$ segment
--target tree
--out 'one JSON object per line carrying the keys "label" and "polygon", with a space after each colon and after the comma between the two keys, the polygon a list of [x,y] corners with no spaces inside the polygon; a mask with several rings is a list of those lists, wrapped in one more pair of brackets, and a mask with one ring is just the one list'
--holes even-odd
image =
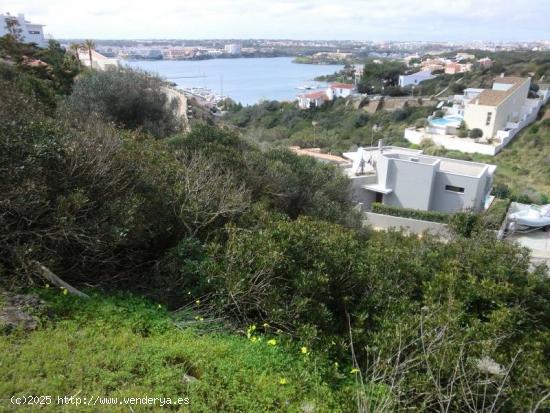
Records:
{"label": "tree", "polygon": [[[81,63],[79,55],[79,51],[82,47],[82,45],[78,43],[72,43],[69,45],[69,49],[73,54],[76,60],[78,65],[78,69],[80,70]],[[91,62],[91,57],[90,60]]]}
{"label": "tree", "polygon": [[76,80],[71,95],[64,101],[64,110],[71,111],[75,116],[86,118],[93,112],[97,113],[102,119],[108,122],[113,122],[122,127],[135,130],[140,129],[158,138],[167,136],[180,131],[183,127],[183,122],[177,113],[179,102],[175,99],[169,99],[165,92],[165,84],[161,79],[142,72],[126,68],[103,71],[90,71]]}
{"label": "tree", "polygon": [[96,46],[94,41],[89,39],[88,39],[84,41],[84,46],[88,52],[90,64],[90,68],[93,69],[92,54],[92,50],[95,49]]}
{"label": "tree", "polygon": [[467,126],[464,120],[462,120],[458,128],[457,129],[457,136],[461,138],[466,138],[468,135]]}
{"label": "tree", "polygon": [[23,31],[21,28],[19,23],[16,17],[8,15],[5,19],[5,27],[8,33],[8,35],[12,36],[15,41],[22,42],[23,40],[23,34],[22,36]]}

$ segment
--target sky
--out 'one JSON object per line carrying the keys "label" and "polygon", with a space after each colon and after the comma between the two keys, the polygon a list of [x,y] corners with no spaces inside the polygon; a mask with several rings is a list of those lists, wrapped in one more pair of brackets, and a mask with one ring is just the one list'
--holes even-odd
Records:
{"label": "sky", "polygon": [[132,0],[97,0],[91,1],[63,0],[0,0],[0,13],[24,13],[29,21],[46,24],[45,31],[57,38],[128,39],[232,39],[263,38],[267,39],[396,40],[468,41],[473,40],[550,40],[550,0]]}

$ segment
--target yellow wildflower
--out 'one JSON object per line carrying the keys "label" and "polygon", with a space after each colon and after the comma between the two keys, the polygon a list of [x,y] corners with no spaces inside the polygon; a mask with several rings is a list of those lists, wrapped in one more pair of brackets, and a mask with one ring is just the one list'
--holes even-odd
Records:
{"label": "yellow wildflower", "polygon": [[359,373],[360,370],[356,368],[352,368],[351,370],[351,374],[355,374]]}
{"label": "yellow wildflower", "polygon": [[68,290],[67,289],[63,289],[63,293],[62,291],[63,295],[67,295],[68,294]]}
{"label": "yellow wildflower", "polygon": [[200,300],[198,299],[194,302],[198,305],[200,305]]}
{"label": "yellow wildflower", "polygon": [[247,337],[250,339],[253,333],[256,329],[256,326],[254,325],[252,325],[247,328]]}
{"label": "yellow wildflower", "polygon": [[267,344],[273,346],[274,346],[278,343],[277,342],[275,339],[271,339],[267,341]]}
{"label": "yellow wildflower", "polygon": [[308,352],[308,351],[307,347],[303,346],[302,348],[301,346],[301,353],[303,354],[307,354]]}
{"label": "yellow wildflower", "polygon": [[288,383],[286,379],[287,378],[280,378],[279,380],[279,384],[284,385],[286,385]]}

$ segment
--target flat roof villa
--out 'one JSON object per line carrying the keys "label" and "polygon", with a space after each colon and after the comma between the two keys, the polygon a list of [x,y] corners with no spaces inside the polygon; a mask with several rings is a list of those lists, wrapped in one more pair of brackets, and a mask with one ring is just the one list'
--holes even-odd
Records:
{"label": "flat roof villa", "polygon": [[18,14],[16,17],[9,14],[0,14],[0,37],[9,33],[7,27],[9,19],[16,22],[21,32],[22,40],[27,43],[34,43],[38,46],[43,48],[47,46],[48,43],[44,35],[43,30],[44,24],[32,23],[25,18],[24,14]]}
{"label": "flat roof villa", "polygon": [[[495,155],[523,128],[534,121],[540,109],[548,100],[550,95],[546,89],[540,88],[537,98],[528,98],[531,82],[531,78],[509,77],[502,76],[495,78],[491,89],[467,88],[462,95],[456,95],[449,98],[448,103],[452,106],[443,106],[444,117],[438,117],[433,116],[428,117],[428,125],[424,128],[408,128],[405,132],[405,138],[413,143],[418,144],[425,139],[431,140],[435,143],[449,149],[472,153],[476,152],[491,155]],[[479,129],[478,136],[464,137],[458,137],[461,126],[468,130]]]}
{"label": "flat roof villa", "polygon": [[352,199],[365,209],[369,209],[372,203],[376,202],[399,207],[430,211],[454,212],[466,210],[480,211],[485,209],[490,205],[493,176],[496,166],[482,163],[464,161],[441,157],[425,155],[419,150],[390,146],[383,146],[380,141],[378,147],[360,148],[355,152],[344,153],[343,156],[353,162],[352,166],[343,169],[352,181]]}

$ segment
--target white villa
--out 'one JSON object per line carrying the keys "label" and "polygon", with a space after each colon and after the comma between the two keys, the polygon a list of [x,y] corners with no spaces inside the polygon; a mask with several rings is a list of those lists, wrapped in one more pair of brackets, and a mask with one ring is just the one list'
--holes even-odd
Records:
{"label": "white villa", "polygon": [[351,96],[355,90],[355,86],[351,84],[341,83],[333,83],[328,86],[328,89],[315,91],[298,95],[297,98],[299,108],[304,109],[309,109],[319,107],[328,101],[331,101],[336,98],[345,98]]}
{"label": "white villa", "polygon": [[[118,59],[114,58],[108,58],[105,56],[94,50],[91,51],[92,57],[92,62],[93,68],[99,70],[106,70],[110,68],[118,68],[120,65]],[[80,49],[78,54],[81,63],[86,66],[90,68],[90,59],[88,50]]]}
{"label": "white villa", "polygon": [[432,75],[430,70],[421,70],[421,71],[408,75],[399,75],[399,86],[402,87],[413,86],[417,85],[423,81],[437,77]]}
{"label": "white villa", "polygon": [[24,14],[18,14],[17,16],[13,16],[8,14],[0,14],[0,36],[8,35],[7,24],[7,20],[12,19],[17,20],[18,26],[21,31],[21,35],[23,42],[28,43],[34,43],[40,47],[46,47],[48,43],[44,36],[43,29],[44,25],[30,22],[26,20]]}
{"label": "white villa", "polygon": [[[480,153],[490,155],[495,155],[522,129],[535,120],[539,110],[549,99],[550,95],[547,89],[541,87],[536,98],[528,98],[531,78],[509,77],[501,76],[495,79],[491,89],[466,88],[463,95],[456,95],[449,98],[449,102],[453,106],[443,106],[444,116],[437,118],[431,115],[428,119],[428,125],[423,128],[406,128],[405,133],[405,138],[412,143],[418,144],[427,139],[448,149],[471,153]],[[481,137],[471,138],[457,136],[461,125],[465,125],[468,130],[477,129],[481,130]]]}
{"label": "white villa", "polygon": [[378,147],[360,148],[355,152],[344,153],[344,157],[351,160],[353,164],[344,170],[352,181],[352,199],[367,211],[374,201],[389,205],[427,211],[456,212],[466,210],[480,211],[488,208],[493,198],[490,194],[493,182],[493,176],[496,166],[487,164],[423,155],[423,151],[384,145],[379,141]]}

